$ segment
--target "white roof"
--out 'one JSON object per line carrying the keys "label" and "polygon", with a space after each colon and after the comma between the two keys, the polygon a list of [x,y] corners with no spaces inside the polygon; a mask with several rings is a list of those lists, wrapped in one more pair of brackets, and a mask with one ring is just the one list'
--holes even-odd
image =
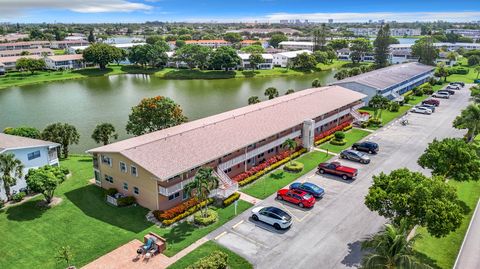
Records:
{"label": "white roof", "polygon": [[19,136],[10,135],[2,133],[0,133],[0,153],[1,153],[7,150],[14,149],[24,148],[43,147],[50,147],[48,148],[56,147],[60,146],[60,144],[52,142],[37,139],[33,139]]}
{"label": "white roof", "polygon": [[311,54],[312,52],[313,51],[305,50],[299,50],[297,51],[290,51],[278,53],[275,55],[280,55],[289,58],[294,58],[299,54],[306,53]]}
{"label": "white roof", "polygon": [[313,42],[303,41],[283,41],[279,43],[279,45],[296,46],[294,45],[303,46],[313,46],[314,44]]}
{"label": "white roof", "polygon": [[[243,60],[248,60],[251,54],[247,53],[238,53],[238,56]],[[273,55],[271,54],[261,54],[262,58],[265,59],[273,59]]]}

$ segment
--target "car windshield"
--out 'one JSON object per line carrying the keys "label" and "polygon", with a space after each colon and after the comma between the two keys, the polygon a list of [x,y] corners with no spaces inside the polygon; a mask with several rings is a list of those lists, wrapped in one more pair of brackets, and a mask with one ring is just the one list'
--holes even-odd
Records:
{"label": "car windshield", "polygon": [[303,197],[305,200],[309,200],[312,196],[311,194],[307,193],[303,195]]}
{"label": "car windshield", "polygon": [[309,188],[316,192],[320,191],[321,189],[321,188],[313,184],[305,184],[305,187]]}

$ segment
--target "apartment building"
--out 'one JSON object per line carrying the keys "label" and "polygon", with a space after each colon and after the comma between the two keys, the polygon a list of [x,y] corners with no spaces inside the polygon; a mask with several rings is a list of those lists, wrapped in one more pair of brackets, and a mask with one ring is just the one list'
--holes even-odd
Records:
{"label": "apartment building", "polygon": [[43,59],[45,59],[46,67],[49,69],[57,70],[60,69],[81,69],[86,67],[86,65],[83,59],[83,55],[81,54],[67,54],[65,55],[60,55],[48,56]]}
{"label": "apartment building", "polygon": [[283,41],[279,43],[279,47],[283,49],[290,50],[308,50],[313,51],[314,45],[314,43],[313,42],[303,41]]}
{"label": "apartment building", "polygon": [[365,105],[362,100],[366,95],[338,86],[329,86],[318,88],[308,89],[259,103],[136,137],[114,143],[87,151],[93,155],[95,183],[103,188],[115,188],[121,193],[134,196],[139,204],[153,210],[157,209],[162,210],[171,208],[189,197],[183,190],[184,186],[193,180],[196,172],[202,166],[213,167],[221,186],[214,192],[221,197],[225,197],[237,190],[238,186],[231,178],[251,168],[284,151],[282,145],[286,139],[294,139],[303,147],[309,149],[313,147],[315,135],[353,119],[357,109]]}
{"label": "apartment building", "polygon": [[273,54],[273,65],[276,66],[284,67],[288,67],[293,59],[298,55],[302,53],[307,53],[311,54],[313,52],[309,50],[299,50],[297,51],[289,51]]}
{"label": "apartment building", "polygon": [[[264,61],[256,66],[255,69],[272,69],[273,67],[273,55],[271,54],[261,54],[261,55],[264,60]],[[243,53],[239,53],[238,56],[240,57],[241,61],[239,68],[248,69],[252,69],[249,58],[251,54]]]}

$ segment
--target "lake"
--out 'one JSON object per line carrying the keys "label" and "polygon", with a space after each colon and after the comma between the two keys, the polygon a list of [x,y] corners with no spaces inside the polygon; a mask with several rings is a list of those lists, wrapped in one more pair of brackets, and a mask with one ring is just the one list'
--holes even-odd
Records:
{"label": "lake", "polygon": [[98,123],[109,122],[113,124],[119,134],[119,139],[127,138],[125,127],[131,107],[137,105],[142,98],[160,95],[169,97],[180,104],[189,120],[194,120],[247,105],[247,98],[255,94],[265,101],[264,90],[269,87],[276,87],[282,95],[289,89],[302,90],[311,87],[312,79],[319,78],[324,86],[334,81],[334,71],[324,71],[319,73],[296,76],[239,79],[203,80],[166,80],[147,75],[123,75],[62,81],[17,87],[0,90],[0,131],[7,127],[14,127],[24,125],[36,127],[42,130],[46,125],[56,122],[65,122],[75,125],[81,135],[79,145],[72,145],[72,152],[81,153],[88,149],[98,146],[90,137],[93,130]]}

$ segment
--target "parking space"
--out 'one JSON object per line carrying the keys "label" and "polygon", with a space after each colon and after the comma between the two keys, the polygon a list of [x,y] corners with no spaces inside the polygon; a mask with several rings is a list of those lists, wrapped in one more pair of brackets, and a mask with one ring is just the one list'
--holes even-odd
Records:
{"label": "parking space", "polygon": [[[461,90],[449,100],[442,100],[439,109],[431,115],[409,113],[405,116],[410,123],[404,127],[399,120],[394,121],[364,139],[376,142],[380,145],[380,152],[375,155],[370,155],[371,163],[367,165],[345,160],[339,160],[344,165],[359,169],[359,175],[356,180],[343,180],[335,176],[317,174],[314,170],[301,177],[298,182],[312,182],[325,189],[324,198],[318,199],[313,209],[303,209],[287,202],[276,200],[274,194],[261,202],[256,206],[277,206],[291,214],[294,220],[291,229],[278,231],[266,224],[251,220],[249,212],[245,212],[230,222],[215,233],[213,239],[250,260],[256,268],[318,268],[318,261],[322,260],[322,268],[338,268],[357,267],[360,261],[359,241],[380,229],[386,220],[364,206],[364,198],[372,181],[373,175],[404,167],[414,170],[426,172],[418,166],[417,160],[428,144],[435,138],[441,139],[445,137],[462,136],[464,132],[452,128],[452,121],[466,105],[468,100],[468,90]],[[332,161],[339,159],[335,156]]]}

